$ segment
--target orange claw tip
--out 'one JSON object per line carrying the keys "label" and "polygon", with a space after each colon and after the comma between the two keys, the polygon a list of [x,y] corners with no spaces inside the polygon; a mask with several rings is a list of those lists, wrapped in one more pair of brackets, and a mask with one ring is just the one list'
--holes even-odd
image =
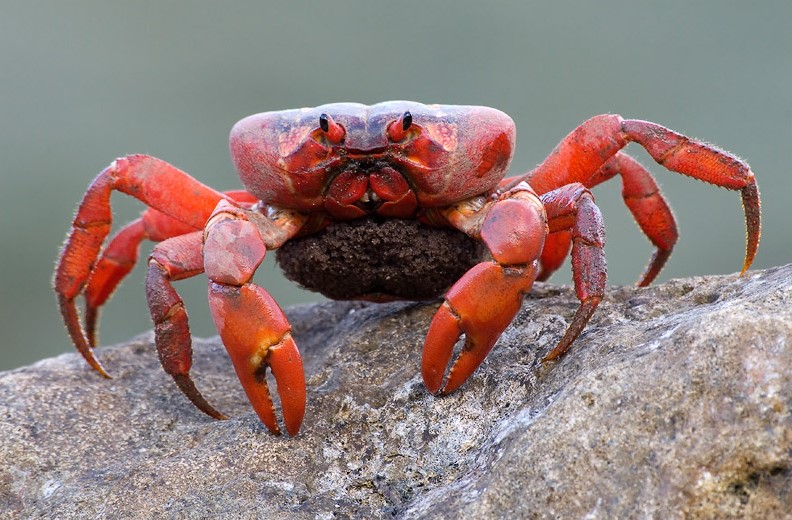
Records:
{"label": "orange claw tip", "polygon": [[284,411],[284,426],[287,432],[291,436],[296,436],[299,432],[303,420],[304,410],[300,413],[287,413],[285,408]]}
{"label": "orange claw tip", "polygon": [[446,383],[441,392],[445,395],[452,393],[462,386],[472,375],[481,364],[496,342],[499,337],[499,334],[480,337],[475,341],[469,334],[466,338],[465,344],[462,351],[451,368]]}
{"label": "orange claw tip", "polygon": [[447,382],[440,391],[440,395],[447,395],[455,391],[464,384],[472,373],[478,366],[478,364],[471,370],[467,369],[461,377],[457,366],[462,359],[461,356],[450,372]]}
{"label": "orange claw tip", "polygon": [[281,402],[284,426],[289,435],[294,436],[298,433],[304,417],[306,401],[306,387],[304,371],[300,354],[291,335],[287,333],[280,343],[270,348],[267,360],[277,384],[277,389]]}
{"label": "orange claw tip", "polygon": [[265,379],[260,383],[256,383],[256,387],[252,387],[244,381],[241,382],[248,398],[254,410],[263,424],[269,429],[271,433],[278,435],[281,433],[277,423],[274,406],[270,397],[269,391]]}
{"label": "orange claw tip", "polygon": [[422,374],[425,386],[430,393],[437,394],[443,390],[443,380],[445,372],[453,352],[453,348],[462,332],[458,318],[445,301],[438,309],[430,325],[423,352],[422,367]]}
{"label": "orange claw tip", "polygon": [[290,334],[286,334],[280,342],[270,347],[261,349],[266,353],[262,356],[232,356],[232,360],[243,388],[254,410],[264,425],[274,434],[280,434],[275,408],[265,376],[266,368],[270,368],[275,379],[283,413],[283,421],[286,432],[293,437],[298,433],[305,413],[306,391],[304,374],[300,355]]}

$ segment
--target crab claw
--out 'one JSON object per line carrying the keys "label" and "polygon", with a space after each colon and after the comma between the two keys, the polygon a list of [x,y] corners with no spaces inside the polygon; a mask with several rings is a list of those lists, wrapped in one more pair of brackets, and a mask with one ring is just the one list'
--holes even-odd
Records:
{"label": "crab claw", "polygon": [[[427,336],[423,353],[422,372],[425,385],[430,392],[446,394],[452,392],[461,386],[483,361],[503,332],[519,311],[524,295],[530,291],[537,272],[536,262],[520,266],[504,266],[494,262],[482,262],[475,266],[453,285],[446,295],[445,300],[433,318]],[[443,383],[445,373],[453,352],[453,348],[461,334],[465,334],[465,343],[459,356],[451,367],[447,380]]]}
{"label": "crab claw", "polygon": [[228,352],[247,397],[261,420],[272,433],[280,433],[272,400],[265,376],[266,369],[270,367],[276,381],[281,403],[285,429],[292,436],[298,433],[305,412],[306,392],[304,373],[300,354],[290,333],[290,325],[278,305],[264,289],[251,283],[240,287],[211,282],[209,286],[209,299],[211,310],[217,329]]}

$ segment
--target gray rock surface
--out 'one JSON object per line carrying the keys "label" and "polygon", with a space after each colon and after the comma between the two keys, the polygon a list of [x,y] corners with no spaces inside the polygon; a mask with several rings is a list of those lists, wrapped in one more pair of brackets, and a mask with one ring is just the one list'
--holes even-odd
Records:
{"label": "gray rock surface", "polygon": [[680,279],[652,288],[612,288],[581,339],[562,361],[543,365],[537,361],[554,345],[577,306],[571,289],[539,284],[483,366],[460,391],[440,399],[426,394],[419,373],[422,341],[436,304],[326,303],[289,309],[308,373],[308,408],[303,428],[296,438],[271,436],[249,408],[218,339],[196,341],[195,380],[206,396],[233,419],[215,422],[194,409],[159,368],[150,333],[127,344],[100,349],[99,355],[116,378],[102,381],[76,354],[67,354],[0,375],[0,514],[19,518],[790,518],[792,507],[792,265],[745,275]]}

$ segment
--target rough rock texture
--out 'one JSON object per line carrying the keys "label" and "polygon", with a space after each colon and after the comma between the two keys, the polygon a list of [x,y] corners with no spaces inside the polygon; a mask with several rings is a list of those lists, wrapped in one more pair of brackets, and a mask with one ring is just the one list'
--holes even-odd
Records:
{"label": "rough rock texture", "polygon": [[77,355],[68,354],[0,375],[0,511],[14,518],[382,518],[790,518],[792,503],[792,265],[745,275],[677,280],[649,289],[613,288],[573,350],[558,363],[542,365],[537,360],[554,345],[577,306],[571,289],[540,285],[482,367],[459,392],[441,399],[426,394],[418,374],[422,340],[436,304],[392,304],[330,303],[289,309],[308,370],[308,409],[303,429],[296,438],[270,436],[248,407],[218,340],[197,341],[194,375],[204,394],[234,419],[214,422],[193,408],[159,368],[149,335],[125,345],[101,349],[100,356],[116,378],[100,380]]}

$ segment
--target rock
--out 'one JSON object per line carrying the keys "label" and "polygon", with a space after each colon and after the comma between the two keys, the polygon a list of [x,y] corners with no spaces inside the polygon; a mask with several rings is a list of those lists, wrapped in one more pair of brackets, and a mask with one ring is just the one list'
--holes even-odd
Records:
{"label": "rock", "polygon": [[437,304],[325,303],[288,309],[308,373],[308,407],[303,429],[296,438],[271,436],[247,405],[219,340],[196,340],[194,378],[206,396],[233,419],[215,422],[193,408],[159,367],[151,334],[98,352],[115,379],[102,381],[76,354],[67,354],[0,375],[0,508],[12,517],[83,518],[374,518],[391,516],[401,518],[789,518],[792,507],[792,271],[792,265],[738,276],[718,276],[676,280],[649,289],[614,287],[571,352],[555,364],[538,363],[559,338],[577,306],[572,289],[539,284],[488,359],[460,391],[439,399],[425,393],[419,373],[422,340]]}

